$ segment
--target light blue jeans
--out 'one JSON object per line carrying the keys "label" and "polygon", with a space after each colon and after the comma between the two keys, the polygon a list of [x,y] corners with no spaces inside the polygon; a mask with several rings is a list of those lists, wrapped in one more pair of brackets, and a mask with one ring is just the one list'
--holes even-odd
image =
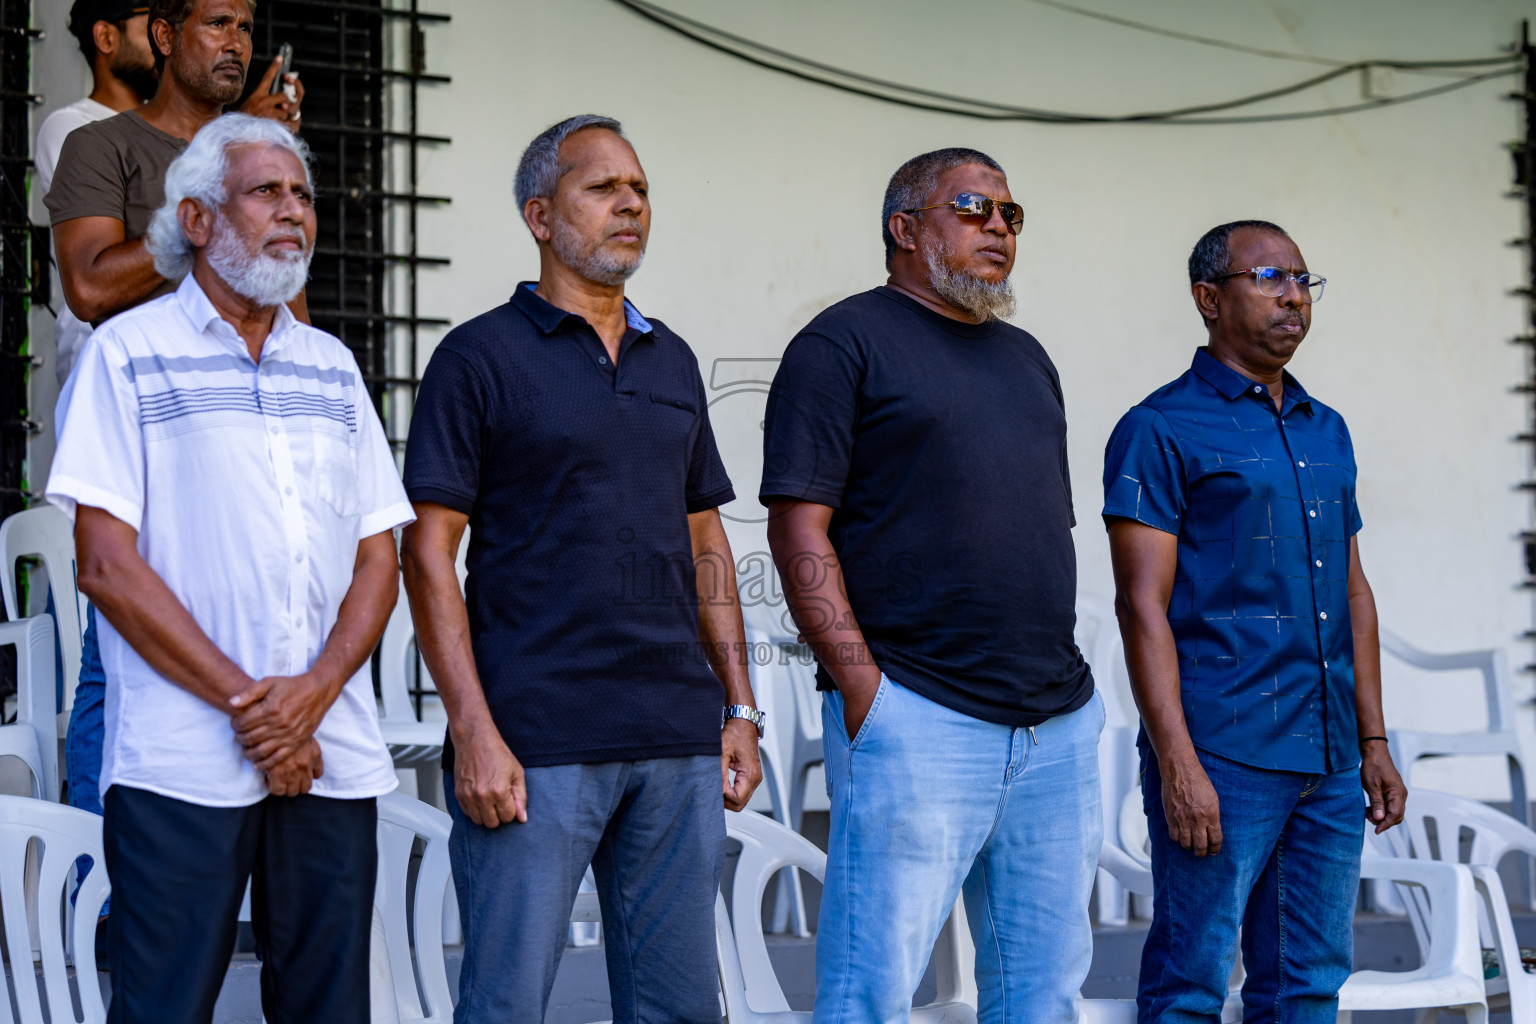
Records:
{"label": "light blue jeans", "polygon": [[831,811],[828,864],[818,923],[816,1022],[905,1022],[940,929],[961,891],[975,947],[980,1022],[1075,1022],[1075,997],[1089,969],[1093,949],[1088,904],[1103,836],[1097,748],[1106,713],[1097,692],[1085,707],[1027,730],[986,722],[944,707],[884,676],[868,716],[852,741],[846,734],[840,693],[824,694],[823,726]]}

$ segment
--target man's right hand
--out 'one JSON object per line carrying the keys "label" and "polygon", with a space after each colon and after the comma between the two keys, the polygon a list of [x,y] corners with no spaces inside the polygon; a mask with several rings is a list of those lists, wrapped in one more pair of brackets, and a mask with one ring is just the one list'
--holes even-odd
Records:
{"label": "man's right hand", "polygon": [[1158,764],[1162,775],[1162,802],[1171,838],[1198,857],[1213,856],[1220,852],[1223,840],[1218,795],[1198,759],[1191,754],[1187,759]]}
{"label": "man's right hand", "polygon": [[843,699],[844,706],[843,715],[845,727],[850,743],[856,738],[871,709],[880,685],[882,673],[878,667],[871,664],[850,666],[841,673],[845,677],[837,680],[838,689]]}
{"label": "man's right hand", "polygon": [[490,730],[467,741],[454,737],[455,769],[455,795],[460,807],[474,823],[487,828],[495,828],[503,824],[527,822],[527,801],[525,771],[497,732]]}

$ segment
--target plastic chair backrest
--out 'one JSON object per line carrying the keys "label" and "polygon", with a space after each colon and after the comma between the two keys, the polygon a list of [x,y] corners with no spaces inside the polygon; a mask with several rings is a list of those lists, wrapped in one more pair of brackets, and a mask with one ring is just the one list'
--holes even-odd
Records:
{"label": "plastic chair backrest", "polygon": [[17,652],[17,704],[14,724],[0,726],[0,755],[15,756],[27,762],[34,779],[34,796],[53,801],[59,800],[58,744],[55,706],[54,631],[53,620],[44,614],[0,624],[0,646],[15,645]]}
{"label": "plastic chair backrest", "polygon": [[1501,733],[1513,730],[1515,721],[1513,696],[1505,654],[1500,648],[1448,653],[1431,653],[1415,647],[1391,630],[1381,629],[1379,633],[1381,649],[1408,665],[1427,671],[1449,671],[1476,670],[1482,675],[1489,720],[1488,733]]}
{"label": "plastic chair backrest", "polygon": [[1125,707],[1125,692],[1129,686],[1119,626],[1112,601],[1096,595],[1080,592],[1076,598],[1075,609],[1077,620],[1075,635],[1081,647],[1085,632],[1089,634],[1083,653],[1094,674],[1096,686],[1106,704],[1106,728],[1134,726],[1138,720],[1133,708]]}
{"label": "plastic chair backrest", "polygon": [[[447,845],[452,821],[443,811],[396,791],[378,799],[378,868],[374,903],[383,920],[387,957],[395,993],[399,1020],[405,1024],[446,1024],[453,1019],[453,1010],[444,957],[442,927],[444,903],[451,874]],[[426,842],[415,877],[414,900],[409,919],[412,929],[408,929],[406,899],[413,848],[418,837]]]}
{"label": "plastic chair backrest", "polygon": [[63,698],[60,712],[70,711],[80,672],[85,618],[85,601],[78,591],[73,528],[68,516],[53,506],[45,505],[15,513],[0,523],[0,594],[3,598],[7,618],[13,620],[41,611],[40,605],[35,609],[20,609],[17,582],[17,563],[24,558],[38,558],[44,563],[53,593],[57,636],[63,659]]}
{"label": "plastic chair backrest", "polygon": [[[1505,814],[1477,801],[1433,790],[1417,789],[1411,794],[1402,826],[1372,839],[1395,856],[1460,863],[1496,869],[1507,854],[1514,852],[1536,855],[1536,832]],[[1402,894],[1422,949],[1428,947],[1428,911],[1420,894]],[[1461,849],[1463,834],[1471,838],[1467,855],[1463,860]],[[1432,821],[1436,835],[1431,843],[1429,828]],[[1483,921],[1484,930],[1491,927],[1491,922]]]}
{"label": "plastic chair backrest", "polygon": [[[56,1023],[80,1020],[85,1024],[100,1024],[107,1018],[92,958],[97,918],[109,891],[102,844],[101,817],[72,807],[24,797],[0,796],[0,909],[10,963],[4,982],[10,986],[10,997],[0,1002],[8,1021],[11,999],[19,1010],[19,1024],[44,1024],[43,1000],[47,1000],[47,1018]],[[89,967],[80,971],[78,990],[82,1016],[76,1017],[71,994],[68,948],[76,949]],[[73,908],[67,900],[68,887],[75,877],[75,861],[82,856],[91,858],[92,866],[79,888]],[[40,995],[32,958],[33,934],[37,935],[42,978]],[[27,882],[28,847],[35,849],[36,881],[31,887]]]}
{"label": "plastic chair backrest", "polygon": [[[775,874],[788,866],[802,870],[821,881],[825,875],[825,855],[805,838],[760,813],[727,811],[727,835],[741,844],[732,887],[730,933],[736,952],[721,960],[728,1020],[741,1024],[791,1012],[768,956],[760,908],[766,887]],[[959,901],[942,930],[933,955],[938,990],[932,1008],[962,1004],[973,1013],[977,998],[974,977],[974,955],[962,905]],[[913,1010],[915,1019],[923,1019],[923,1007]],[[717,903],[717,923],[723,909]],[[739,987],[732,986],[735,977],[740,979]]]}

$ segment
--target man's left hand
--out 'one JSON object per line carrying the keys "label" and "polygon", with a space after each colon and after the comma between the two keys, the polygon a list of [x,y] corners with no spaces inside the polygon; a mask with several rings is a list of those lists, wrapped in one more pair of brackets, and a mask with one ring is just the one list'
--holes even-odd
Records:
{"label": "man's left hand", "polygon": [[1378,741],[1365,744],[1362,752],[1361,783],[1369,799],[1367,819],[1378,835],[1403,821],[1408,790],[1392,760],[1387,744]]}
{"label": "man's left hand", "polygon": [[290,72],[285,78],[285,83],[293,86],[294,98],[290,100],[283,86],[274,93],[270,92],[271,86],[281,67],[281,58],[275,58],[252,94],[239,109],[240,113],[280,121],[291,133],[298,134],[300,127],[300,110],[304,94],[304,89],[298,75]]}
{"label": "man's left hand", "polygon": [[331,703],[330,689],[310,672],[294,676],[271,676],[256,681],[230,700],[235,714],[232,724],[246,756],[261,771],[267,771],[299,750],[314,734]]}
{"label": "man's left hand", "polygon": [[[731,718],[727,721],[722,731],[721,775],[725,806],[731,810],[739,811],[744,809],[762,778],[756,725],[744,719]],[[736,772],[733,785],[731,778],[731,772]]]}

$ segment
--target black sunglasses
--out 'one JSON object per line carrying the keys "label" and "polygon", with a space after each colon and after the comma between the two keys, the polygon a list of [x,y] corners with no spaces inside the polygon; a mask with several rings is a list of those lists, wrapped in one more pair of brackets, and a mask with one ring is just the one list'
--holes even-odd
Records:
{"label": "black sunglasses", "polygon": [[959,215],[989,218],[995,206],[1012,233],[1017,235],[1021,229],[1024,219],[1022,207],[1017,203],[994,200],[982,194],[971,192],[961,192],[950,202],[900,211],[910,214],[939,208],[945,206],[952,206]]}

